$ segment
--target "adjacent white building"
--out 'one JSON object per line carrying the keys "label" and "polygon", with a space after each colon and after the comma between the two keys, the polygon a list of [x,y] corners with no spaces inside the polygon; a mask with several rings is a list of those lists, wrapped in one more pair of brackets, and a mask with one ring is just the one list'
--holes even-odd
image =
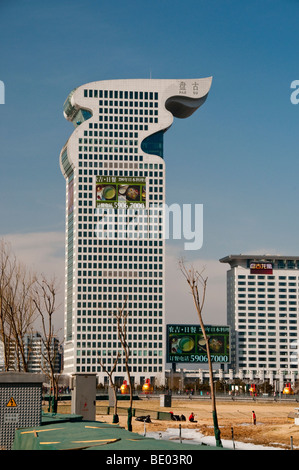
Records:
{"label": "adjacent white building", "polygon": [[[50,369],[49,366],[47,353],[43,338],[40,333],[37,332],[33,334],[26,335],[24,339],[25,353],[28,363],[27,362],[28,372],[35,373],[46,373],[46,371]],[[54,371],[58,374],[62,371],[62,348],[57,337],[52,337],[50,347],[51,360]]]}
{"label": "adjacent white building", "polygon": [[294,256],[258,255],[230,255],[221,259],[220,262],[229,264],[230,268],[227,274],[227,323],[231,326],[232,340],[232,367],[236,374],[252,377],[261,372],[263,377],[275,374],[280,374],[295,378],[298,372],[298,344],[299,278],[299,257]]}
{"label": "adjacent white building", "polygon": [[[71,92],[64,104],[64,117],[74,124],[75,129],[60,153],[60,166],[66,181],[66,202],[65,321],[64,372],[68,374],[79,373],[97,373],[102,384],[108,379],[100,364],[100,360],[109,369],[113,364],[118,351],[122,351],[117,332],[115,314],[126,303],[128,313],[127,338],[131,351],[130,362],[131,374],[136,384],[142,383],[147,377],[159,384],[164,382],[165,345],[165,241],[163,237],[163,215],[159,208],[165,201],[165,165],[163,149],[163,134],[173,123],[173,117],[186,118],[204,103],[211,85],[211,78],[181,80],[161,80],[147,79],[99,81],[82,85]],[[115,370],[115,378],[127,379],[123,354]]]}
{"label": "adjacent white building", "polygon": [[[44,341],[40,333],[36,332],[30,334],[26,334],[23,339],[24,353],[27,365],[27,372],[32,373],[44,373],[49,369],[48,360],[44,343]],[[51,352],[51,360],[55,373],[59,374],[62,369],[62,347],[57,337],[53,337],[50,344]],[[19,370],[19,366],[23,371],[23,363],[21,357],[17,357],[15,341],[11,340],[9,343],[10,349],[8,370]],[[5,365],[4,344],[0,339],[0,371],[5,369]]]}

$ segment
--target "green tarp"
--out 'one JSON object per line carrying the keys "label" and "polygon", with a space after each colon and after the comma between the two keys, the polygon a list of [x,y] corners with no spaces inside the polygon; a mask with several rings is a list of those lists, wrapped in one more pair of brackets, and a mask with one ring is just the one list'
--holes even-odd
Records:
{"label": "green tarp", "polygon": [[108,451],[121,450],[177,450],[221,450],[221,448],[196,444],[187,444],[173,441],[159,440],[148,438],[136,433],[124,429],[118,425],[100,422],[78,421],[59,422],[59,418],[57,422],[53,422],[35,428],[17,429],[15,433],[15,437],[12,450],[73,450],[77,449],[84,450],[104,450]]}

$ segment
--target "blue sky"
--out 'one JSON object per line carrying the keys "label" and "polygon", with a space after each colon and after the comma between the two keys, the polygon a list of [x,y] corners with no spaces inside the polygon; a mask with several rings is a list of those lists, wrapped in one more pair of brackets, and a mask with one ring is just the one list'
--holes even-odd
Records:
{"label": "blue sky", "polygon": [[[232,253],[276,253],[297,255],[299,226],[298,141],[299,107],[291,103],[291,82],[299,78],[297,46],[299,42],[299,0],[254,0],[248,3],[237,0],[153,0],[149,1],[121,0],[53,0],[47,3],[36,0],[1,0],[0,5],[0,79],[5,83],[5,104],[0,105],[0,155],[1,161],[0,184],[0,236],[11,240],[14,247],[28,260],[37,258],[36,249],[44,250],[41,263],[55,270],[55,258],[61,267],[63,252],[65,182],[59,167],[59,152],[73,130],[72,125],[63,118],[62,107],[69,92],[75,87],[91,81],[122,78],[188,78],[214,77],[208,100],[194,115],[184,120],[175,119],[172,127],[165,135],[165,158],[167,166],[167,203],[204,204],[204,243],[200,251],[186,253],[187,258],[199,264],[210,263],[213,286],[224,292],[226,267],[221,266],[218,259]],[[170,257],[174,260],[183,253],[183,242],[168,242]],[[216,318],[225,319],[225,304],[219,314],[219,304],[211,306]]]}

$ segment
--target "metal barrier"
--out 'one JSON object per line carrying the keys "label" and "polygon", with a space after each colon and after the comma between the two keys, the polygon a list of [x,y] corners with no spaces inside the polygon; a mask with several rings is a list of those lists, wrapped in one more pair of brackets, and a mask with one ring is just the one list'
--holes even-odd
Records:
{"label": "metal barrier", "polygon": [[[162,420],[171,420],[171,416],[169,412],[152,410],[139,409],[133,408],[132,411],[134,417],[150,415],[151,419]],[[114,413],[114,407],[108,406],[97,406],[97,414],[109,415]],[[126,416],[128,412],[128,408],[122,407],[117,407],[118,415],[122,416]]]}

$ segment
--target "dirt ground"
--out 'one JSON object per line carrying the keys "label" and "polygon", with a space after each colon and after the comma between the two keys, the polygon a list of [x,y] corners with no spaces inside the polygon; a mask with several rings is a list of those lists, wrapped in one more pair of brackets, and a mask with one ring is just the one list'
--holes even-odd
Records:
{"label": "dirt ground", "polygon": [[[217,400],[217,409],[218,423],[223,440],[232,438],[231,430],[233,426],[234,440],[247,443],[290,449],[292,436],[294,450],[299,449],[299,426],[294,424],[294,418],[288,418],[289,412],[294,412],[298,404],[294,402],[247,402],[235,401],[229,402]],[[195,429],[207,436],[214,436],[211,402],[198,400],[172,400],[172,408],[161,408],[159,399],[135,400],[132,407],[148,411],[147,415],[152,410],[170,412],[179,415],[184,414],[187,420],[186,422],[166,421],[151,419],[152,423],[146,423],[146,432],[152,432],[163,431],[169,428],[178,428],[181,423],[183,433],[184,428]],[[144,433],[144,423],[136,421],[134,416],[132,422],[133,432]],[[103,415],[97,414],[96,420],[112,423],[112,415]],[[127,417],[119,414],[120,426],[127,427]],[[198,423],[188,423],[188,418],[192,410]],[[252,409],[256,415],[256,425],[252,425]],[[125,402],[119,401],[117,405],[121,408],[129,406]],[[107,402],[96,402],[107,407]]]}

